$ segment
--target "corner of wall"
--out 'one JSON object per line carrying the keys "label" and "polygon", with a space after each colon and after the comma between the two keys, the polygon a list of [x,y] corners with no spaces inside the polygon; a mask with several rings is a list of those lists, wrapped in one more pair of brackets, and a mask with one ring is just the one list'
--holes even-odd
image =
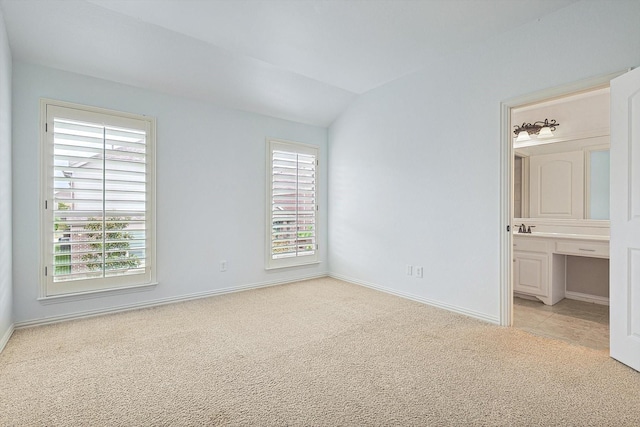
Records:
{"label": "corner of wall", "polygon": [[13,305],[13,287],[12,254],[13,247],[12,232],[12,117],[12,59],[3,15],[0,9],[0,199],[0,229],[4,230],[0,235],[0,252],[2,256],[0,260],[0,352],[4,349],[14,330]]}
{"label": "corner of wall", "polygon": [[12,323],[4,334],[0,339],[0,353],[2,353],[13,333],[15,329],[15,327],[13,323]]}

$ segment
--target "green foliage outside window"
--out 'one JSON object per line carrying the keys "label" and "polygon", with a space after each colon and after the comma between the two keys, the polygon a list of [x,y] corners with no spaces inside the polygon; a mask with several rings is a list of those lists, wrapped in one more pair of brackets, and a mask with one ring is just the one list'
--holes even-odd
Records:
{"label": "green foliage outside window", "polygon": [[133,238],[132,234],[122,230],[128,227],[130,218],[114,217],[106,219],[105,223],[106,229],[105,243],[103,243],[103,222],[96,218],[89,218],[89,223],[85,225],[85,237],[96,241],[88,244],[94,252],[82,255],[81,259],[86,262],[86,267],[91,271],[102,270],[103,266],[102,262],[104,253],[104,270],[120,270],[139,267],[140,261],[136,256],[129,254],[130,244],[128,241]]}
{"label": "green foliage outside window", "polygon": [[[71,273],[71,264],[70,245],[56,245],[54,249],[55,254],[54,257],[54,275],[65,275]],[[57,232],[67,232],[71,228],[61,218],[55,217],[54,230]],[[58,211],[70,210],[70,205],[61,202],[58,205]],[[66,237],[67,241],[68,237]]]}

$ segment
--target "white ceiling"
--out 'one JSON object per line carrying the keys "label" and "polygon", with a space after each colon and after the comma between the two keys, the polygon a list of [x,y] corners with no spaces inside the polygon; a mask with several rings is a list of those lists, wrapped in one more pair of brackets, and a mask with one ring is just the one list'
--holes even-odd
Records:
{"label": "white ceiling", "polygon": [[577,0],[239,0],[0,0],[14,59],[56,68],[168,93],[200,99],[223,106],[326,127],[360,94],[425,66],[452,51],[460,50],[552,12]]}

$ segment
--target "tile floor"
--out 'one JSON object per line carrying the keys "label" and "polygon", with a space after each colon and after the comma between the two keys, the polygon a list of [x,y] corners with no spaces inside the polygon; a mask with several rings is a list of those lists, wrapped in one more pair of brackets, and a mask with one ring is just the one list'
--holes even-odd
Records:
{"label": "tile floor", "polygon": [[540,335],[599,350],[608,351],[609,347],[609,307],[602,305],[567,299],[562,300],[553,306],[549,306],[537,301],[514,297],[514,327],[524,330],[533,334]]}

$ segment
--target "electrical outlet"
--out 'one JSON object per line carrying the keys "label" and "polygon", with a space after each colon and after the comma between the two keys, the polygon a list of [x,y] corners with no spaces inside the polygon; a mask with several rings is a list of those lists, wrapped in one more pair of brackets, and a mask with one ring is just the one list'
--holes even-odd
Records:
{"label": "electrical outlet", "polygon": [[221,262],[220,260],[220,271],[222,272],[226,272],[227,270],[227,262],[226,260],[222,260]]}
{"label": "electrical outlet", "polygon": [[416,277],[421,278],[423,277],[423,267],[419,266],[417,267],[416,268]]}
{"label": "electrical outlet", "polygon": [[411,265],[407,265],[406,268],[406,273],[408,276],[412,276],[413,274],[413,266]]}

